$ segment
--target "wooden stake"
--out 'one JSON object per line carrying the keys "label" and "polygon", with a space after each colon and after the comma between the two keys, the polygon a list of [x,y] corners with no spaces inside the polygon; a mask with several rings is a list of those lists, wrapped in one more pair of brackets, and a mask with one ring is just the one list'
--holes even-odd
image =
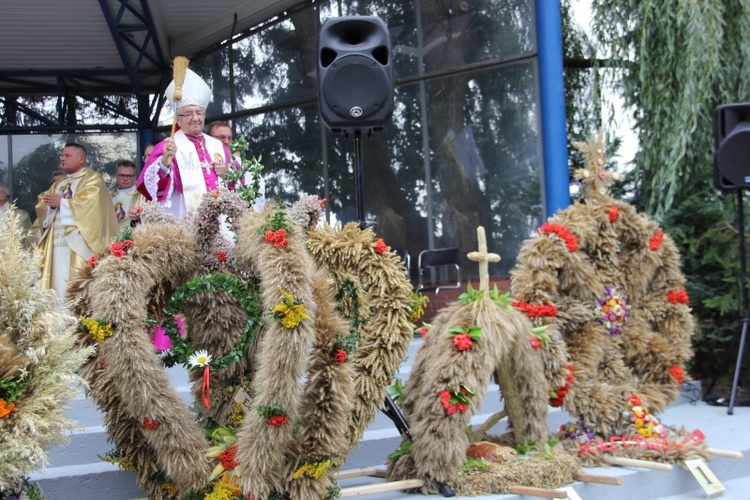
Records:
{"label": "wooden stake", "polygon": [[673,470],[672,464],[668,464],[649,461],[621,457],[603,456],[602,459],[605,463],[627,467],[636,467],[654,470],[671,471]]}
{"label": "wooden stake", "polygon": [[596,483],[602,484],[617,485],[621,485],[623,480],[619,477],[611,476],[597,475],[583,472],[579,472],[574,475],[574,479],[581,482]]}
{"label": "wooden stake", "polygon": [[512,486],[508,488],[508,492],[512,494],[533,496],[547,498],[568,499],[568,493],[564,491],[521,486]]}
{"label": "wooden stake", "polygon": [[390,491],[411,489],[416,488],[421,488],[424,484],[424,480],[418,479],[412,479],[408,480],[396,481],[377,484],[341,489],[340,498],[380,493]]}
{"label": "wooden stake", "polygon": [[340,471],[333,476],[337,480],[347,479],[361,477],[374,477],[385,478],[387,474],[386,470],[373,467],[365,467],[363,468]]}
{"label": "wooden stake", "polygon": [[728,450],[718,449],[712,448],[708,448],[708,453],[714,456],[725,457],[723,458],[742,459],[744,455],[740,452]]}

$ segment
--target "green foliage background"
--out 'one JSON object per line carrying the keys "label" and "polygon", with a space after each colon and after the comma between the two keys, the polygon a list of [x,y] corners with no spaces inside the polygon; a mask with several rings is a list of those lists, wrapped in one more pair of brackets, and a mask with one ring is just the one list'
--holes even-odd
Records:
{"label": "green foliage background", "polygon": [[732,192],[724,196],[712,186],[714,142],[711,115],[717,105],[747,101],[750,90],[750,13],[750,0],[593,0],[593,45],[598,56],[608,60],[612,69],[602,73],[611,89],[618,89],[633,113],[640,146],[629,180],[629,193],[636,205],[658,219],[679,245],[693,310],[699,327],[694,338],[695,357],[690,372],[697,377],[708,377],[719,369],[730,340],[740,326],[739,249],[735,215],[737,195]]}

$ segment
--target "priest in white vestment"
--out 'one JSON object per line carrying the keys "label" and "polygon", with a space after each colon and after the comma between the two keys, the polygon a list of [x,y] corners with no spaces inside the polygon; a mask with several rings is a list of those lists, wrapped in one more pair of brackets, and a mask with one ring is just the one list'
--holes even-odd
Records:
{"label": "priest in white vestment", "polygon": [[101,174],[87,167],[85,148],[78,144],[70,143],[65,145],[61,155],[61,166],[66,175],[61,179],[54,182],[48,190],[40,194],[36,210],[42,232],[38,244],[42,251],[40,256],[41,286],[54,289],[60,299],[64,300],[68,279],[77,269],[86,265],[90,257],[105,250],[118,234],[118,226],[107,187]]}
{"label": "priest in white vestment", "polygon": [[117,187],[111,191],[112,203],[119,227],[120,233],[126,228],[131,226],[131,221],[139,219],[138,215],[137,208],[144,203],[143,197],[137,190],[135,186],[136,178],[135,177],[136,168],[134,162],[127,160],[120,160],[117,164],[115,176]]}

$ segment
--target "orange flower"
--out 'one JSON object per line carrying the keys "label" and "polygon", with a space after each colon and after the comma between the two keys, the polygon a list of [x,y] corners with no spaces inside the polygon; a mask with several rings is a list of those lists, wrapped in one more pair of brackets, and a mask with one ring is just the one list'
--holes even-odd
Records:
{"label": "orange flower", "polygon": [[212,195],[216,200],[220,195],[220,194],[218,190],[214,190],[213,192],[212,190]]}
{"label": "orange flower", "polygon": [[374,249],[377,253],[381,254],[387,252],[389,249],[382,238],[377,238],[375,241]]}
{"label": "orange flower", "polygon": [[0,398],[0,418],[4,417],[11,413],[15,406],[14,402],[6,403],[6,401],[2,398]]}
{"label": "orange flower", "polygon": [[610,223],[613,223],[617,221],[619,217],[619,210],[616,206],[612,205],[607,209],[607,213]]}
{"label": "orange flower", "polygon": [[659,229],[649,242],[649,246],[650,250],[654,251],[658,251],[660,247],[664,237],[663,230]]}

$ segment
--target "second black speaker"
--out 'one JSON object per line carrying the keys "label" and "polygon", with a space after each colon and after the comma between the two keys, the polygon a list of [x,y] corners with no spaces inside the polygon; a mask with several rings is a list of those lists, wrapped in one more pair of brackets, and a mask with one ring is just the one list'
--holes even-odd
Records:
{"label": "second black speaker", "polygon": [[376,16],[351,16],[326,20],[320,30],[318,50],[318,95],[321,119],[325,125],[335,133],[367,133],[380,130],[390,121],[393,111],[393,72],[389,31],[384,22]]}

